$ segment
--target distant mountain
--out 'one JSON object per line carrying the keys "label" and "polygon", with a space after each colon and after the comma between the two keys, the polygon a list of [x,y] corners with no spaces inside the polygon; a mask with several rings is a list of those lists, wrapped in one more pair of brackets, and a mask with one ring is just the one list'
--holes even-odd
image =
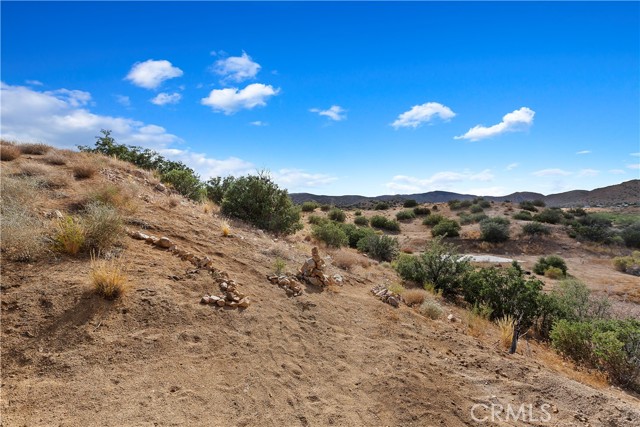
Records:
{"label": "distant mountain", "polygon": [[[545,195],[533,192],[518,192],[499,197],[489,196],[484,196],[485,200],[500,202],[508,200],[515,203],[527,200],[543,200],[549,207],[601,206],[608,206],[626,204],[640,206],[640,180],[636,179],[618,184],[592,190],[576,190],[555,194]],[[420,203],[441,203],[456,199],[461,200],[472,199],[480,196],[442,191],[433,191],[428,193],[393,195],[385,195],[373,197],[354,195],[334,196],[316,195],[308,193],[292,193],[290,196],[294,203],[300,204],[306,201],[314,201],[319,203],[345,207],[350,206],[366,207],[381,201],[385,201],[393,204],[402,202],[408,199],[413,199]]]}

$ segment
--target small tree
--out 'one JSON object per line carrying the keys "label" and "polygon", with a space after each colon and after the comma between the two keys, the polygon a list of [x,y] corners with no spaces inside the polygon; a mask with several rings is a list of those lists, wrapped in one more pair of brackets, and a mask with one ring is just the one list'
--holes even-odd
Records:
{"label": "small tree", "polygon": [[455,237],[459,236],[459,232],[461,228],[460,224],[457,221],[449,219],[444,219],[437,223],[432,229],[432,236],[437,237],[437,236],[450,237]]}
{"label": "small tree", "polygon": [[503,218],[488,218],[481,221],[480,224],[481,235],[480,238],[485,241],[492,242],[502,242],[508,240],[510,236],[509,230],[509,226],[508,222]]}
{"label": "small tree", "polygon": [[416,207],[418,204],[416,200],[412,199],[408,199],[404,201],[403,206],[405,208],[409,208]]}
{"label": "small tree", "polygon": [[470,264],[468,258],[458,254],[456,248],[451,244],[443,242],[443,237],[437,237],[429,242],[423,253],[419,257],[421,268],[424,272],[424,283],[428,283],[433,285],[435,289],[442,290],[443,294],[448,297],[454,297],[460,290],[467,274],[470,270]]}

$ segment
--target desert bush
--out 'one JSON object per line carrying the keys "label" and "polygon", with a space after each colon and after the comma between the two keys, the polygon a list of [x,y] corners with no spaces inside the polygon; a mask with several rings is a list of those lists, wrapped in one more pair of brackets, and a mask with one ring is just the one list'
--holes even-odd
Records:
{"label": "desert bush", "polygon": [[583,208],[577,207],[579,208],[570,209],[569,208],[568,213],[572,214],[573,216],[578,217],[586,216],[587,214],[587,213]]}
{"label": "desert bush", "polygon": [[425,299],[423,303],[420,306],[419,310],[421,314],[433,320],[439,319],[443,315],[444,311],[439,303],[431,299]]}
{"label": "desert bush", "polygon": [[362,214],[361,210],[356,210],[354,213],[355,216],[361,216]]}
{"label": "desert bush", "polygon": [[405,208],[412,208],[417,206],[418,204],[416,200],[412,199],[409,199],[404,201],[403,206]]}
{"label": "desert bush", "polygon": [[423,253],[417,256],[402,254],[393,266],[402,279],[412,281],[424,285],[429,282],[437,291],[442,291],[444,296],[451,297],[458,293],[467,274],[470,270],[470,264],[468,259],[458,254],[454,246],[443,242],[442,237],[438,237],[429,242]]}
{"label": "desert bush", "polygon": [[338,208],[334,208],[329,211],[327,215],[329,219],[338,222],[344,222],[346,218],[346,215],[344,211]]}
{"label": "desert bush", "polygon": [[434,211],[438,211],[439,208],[438,205],[433,205],[431,209]]}
{"label": "desert bush", "polygon": [[220,227],[221,233],[223,237],[229,237],[232,235],[231,232],[231,227],[228,221],[224,220],[223,220],[220,225]]}
{"label": "desert bush", "polygon": [[369,225],[369,221],[366,217],[362,216],[356,216],[354,219],[354,224],[361,226],[367,226]]}
{"label": "desert bush", "polygon": [[640,276],[640,251],[634,251],[631,256],[618,257],[614,258],[613,262],[616,270],[633,275]]}
{"label": "desert bush", "polygon": [[432,229],[432,236],[437,237],[437,236],[450,237],[455,237],[459,236],[459,232],[461,228],[460,224],[456,221],[451,219],[445,219],[437,223]]}
{"label": "desert bush", "polygon": [[292,202],[286,190],[279,189],[268,174],[263,173],[256,175],[250,175],[238,178],[234,181],[226,192],[221,207],[222,214],[244,220],[260,228],[277,233],[290,234],[302,228],[300,221],[300,210]]}
{"label": "desert bush", "polygon": [[564,277],[564,275],[561,269],[556,267],[548,267],[544,272],[544,276],[551,279],[559,279],[563,277]]}
{"label": "desert bush", "polygon": [[522,226],[522,230],[524,234],[533,236],[536,235],[549,235],[551,231],[549,227],[539,222],[531,222]]}
{"label": "desert bush", "polygon": [[88,194],[88,203],[96,202],[116,208],[131,213],[135,211],[137,207],[135,193],[129,188],[108,183],[99,186]]}
{"label": "desert bush", "polygon": [[640,248],[640,222],[636,222],[624,228],[620,234],[626,246],[632,248]]}
{"label": "desert bush", "polygon": [[526,211],[535,212],[539,211],[532,201],[527,200],[519,203],[520,210],[521,209],[522,209]]}
{"label": "desert bush", "polygon": [[393,283],[386,286],[389,291],[395,294],[401,295],[400,294],[406,291],[405,290],[404,285],[396,283]]}
{"label": "desert bush", "polygon": [[347,236],[348,240],[348,245],[353,248],[357,248],[358,242],[365,237],[369,235],[375,234],[375,232],[370,228],[357,227],[356,225],[352,224],[340,224],[341,229],[344,231]]}
{"label": "desert bush", "polygon": [[234,181],[235,181],[235,177],[231,176],[226,176],[225,178],[217,177],[211,178],[203,184],[207,200],[208,199],[219,205],[222,201],[226,192]]}
{"label": "desert bush", "polygon": [[46,250],[43,233],[44,229],[42,222],[23,205],[11,204],[3,204],[0,214],[0,245],[4,257],[14,261],[28,262],[36,260],[42,256]]}
{"label": "desert bush", "polygon": [[171,194],[168,198],[168,204],[170,208],[175,208],[180,205],[181,205],[182,199],[182,197],[178,195],[174,194]]}
{"label": "desert bush", "polygon": [[382,229],[390,231],[400,231],[400,224],[395,220],[391,220],[381,215],[373,215],[370,220],[370,225],[373,227]]}
{"label": "desert bush", "polygon": [[45,144],[39,143],[29,143],[27,144],[20,144],[18,147],[22,154],[35,155],[41,155],[45,154],[50,151],[52,147]]}
{"label": "desert bush", "polygon": [[480,226],[481,234],[480,239],[484,241],[496,243],[499,242],[503,242],[509,239],[510,235],[508,221],[506,225],[503,218],[494,217],[485,219],[480,222]]}
{"label": "desert bush", "polygon": [[68,161],[67,157],[59,153],[55,152],[49,152],[44,158],[43,156],[43,160],[47,163],[51,165],[61,166],[62,165],[66,165]]}
{"label": "desert bush", "polygon": [[534,199],[532,202],[533,205],[537,207],[545,207],[546,205],[546,204],[543,200],[539,199]]}
{"label": "desert bush", "polygon": [[516,220],[531,221],[533,221],[533,217],[531,213],[528,211],[523,210],[512,215],[512,218]]}
{"label": "desert bush", "polygon": [[348,244],[349,240],[346,234],[338,224],[331,222],[327,222],[322,224],[313,226],[312,230],[312,234],[314,238],[325,243],[329,247],[334,247],[339,248]]}
{"label": "desert bush", "polygon": [[332,207],[332,206],[328,204],[324,204],[320,206],[321,211],[326,212],[328,212]]}
{"label": "desert bush", "polygon": [[611,229],[612,223],[610,219],[602,216],[588,214],[579,218],[571,224],[572,229],[577,237],[586,240],[601,243],[611,243],[614,236],[613,230]]}
{"label": "desert bush", "polygon": [[479,206],[484,209],[490,208],[491,206],[491,202],[488,201],[483,199],[484,198],[477,198],[479,199],[474,199],[473,203],[478,205]]}
{"label": "desert bush", "polygon": [[85,240],[85,231],[82,223],[78,220],[70,216],[64,216],[63,218],[59,219],[56,225],[56,231],[53,238],[54,247],[57,251],[71,255],[77,255],[84,246]]}
{"label": "desert bush", "polygon": [[441,221],[445,219],[445,217],[441,215],[437,214],[432,214],[428,216],[423,220],[422,224],[428,226],[432,227],[436,225]]}
{"label": "desert bush", "polygon": [[421,206],[418,206],[413,209],[413,213],[417,216],[424,216],[429,215],[431,214],[431,210],[429,208]]}
{"label": "desert bush", "polygon": [[344,250],[340,250],[332,254],[332,264],[346,271],[352,271],[354,267],[358,265],[364,268],[370,267],[370,261],[366,258],[361,255],[350,252]]}
{"label": "desert bush", "polygon": [[302,213],[303,212],[312,212],[317,208],[320,206],[315,202],[311,201],[305,201],[301,206]]}
{"label": "desert bush", "polygon": [[194,201],[201,201],[206,195],[206,190],[204,187],[197,174],[190,170],[181,170],[175,169],[167,172],[162,175],[162,181],[175,189],[180,194]]}
{"label": "desert bush", "polygon": [[390,205],[386,202],[378,202],[374,207],[375,210],[388,210],[390,207]]}
{"label": "desert bush", "polygon": [[282,258],[278,257],[277,257],[273,264],[273,270],[276,275],[280,275],[284,273],[286,268],[286,263]]}
{"label": "desert bush", "polygon": [[563,319],[556,323],[551,332],[552,345],[560,352],[581,364],[599,369],[607,373],[612,381],[620,386],[636,390],[640,390],[640,320],[635,319],[617,320],[602,320],[590,322],[573,322]]}
{"label": "desert bush", "polygon": [[82,217],[82,221],[85,237],[84,247],[90,250],[96,250],[99,252],[104,252],[108,250],[120,240],[124,233],[123,220],[115,207],[98,202],[92,202],[86,206]]}
{"label": "desert bush", "polygon": [[122,296],[129,289],[127,276],[121,259],[115,257],[108,260],[102,259],[97,259],[92,255],[90,275],[90,279],[95,292],[99,295],[107,299],[115,299]]}
{"label": "desert bush", "polygon": [[386,235],[370,234],[359,240],[357,246],[358,250],[367,254],[374,259],[381,261],[391,261],[398,255],[398,247],[399,245],[397,239]]}
{"label": "desert bush", "polygon": [[544,275],[546,270],[551,267],[559,268],[562,271],[562,275],[565,276],[567,271],[567,267],[565,261],[561,257],[552,255],[545,257],[540,257],[535,265],[534,264],[533,270],[536,274],[540,275]]}
{"label": "desert bush", "polygon": [[0,161],[12,161],[18,158],[22,154],[20,150],[17,146],[13,145],[5,144],[4,143],[0,145]]}
{"label": "desert bush", "polygon": [[421,305],[427,297],[428,293],[423,289],[409,289],[402,292],[401,296],[405,303],[410,306],[417,305]]}
{"label": "desert bush", "polygon": [[539,213],[533,216],[533,220],[540,222],[552,224],[558,224],[562,222],[564,218],[563,213],[560,209],[553,208],[549,209],[546,209]]}
{"label": "desert bush", "polygon": [[413,210],[404,210],[396,213],[396,219],[399,221],[406,221],[414,219],[416,216]]}
{"label": "desert bush", "polygon": [[468,208],[473,204],[470,200],[459,201],[461,200],[454,199],[447,202],[448,205],[451,210],[460,210]]}
{"label": "desert bush", "polygon": [[315,225],[319,225],[323,223],[325,223],[329,221],[326,217],[320,217],[322,216],[312,214],[308,216],[307,220],[309,224]]}
{"label": "desert bush", "polygon": [[72,167],[73,175],[76,179],[80,180],[84,179],[88,179],[94,176],[98,173],[98,168],[96,164],[92,162],[83,162],[78,164],[77,164]]}
{"label": "desert bush", "polygon": [[470,213],[482,213],[484,210],[481,206],[477,204],[472,204],[469,209]]}

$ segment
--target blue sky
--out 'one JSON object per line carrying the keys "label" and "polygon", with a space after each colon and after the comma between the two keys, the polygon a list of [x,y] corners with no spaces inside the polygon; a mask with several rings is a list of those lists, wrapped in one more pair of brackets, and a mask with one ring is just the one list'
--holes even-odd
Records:
{"label": "blue sky", "polygon": [[192,166],[203,178],[269,169],[278,183],[292,192],[375,195],[443,190],[484,195],[502,195],[517,191],[536,191],[546,194],[574,189],[592,189],[640,177],[640,2],[437,3],[169,2],[2,2],[1,96],[1,136],[21,141],[40,141],[61,147],[92,144],[101,128],[111,129],[119,142],[148,147]]}

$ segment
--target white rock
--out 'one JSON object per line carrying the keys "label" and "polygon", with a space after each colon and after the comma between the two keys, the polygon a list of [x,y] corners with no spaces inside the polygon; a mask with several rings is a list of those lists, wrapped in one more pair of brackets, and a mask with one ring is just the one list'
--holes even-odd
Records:
{"label": "white rock", "polygon": [[170,248],[173,244],[173,242],[168,238],[163,236],[158,240],[155,243],[155,245],[160,247],[163,248]]}

